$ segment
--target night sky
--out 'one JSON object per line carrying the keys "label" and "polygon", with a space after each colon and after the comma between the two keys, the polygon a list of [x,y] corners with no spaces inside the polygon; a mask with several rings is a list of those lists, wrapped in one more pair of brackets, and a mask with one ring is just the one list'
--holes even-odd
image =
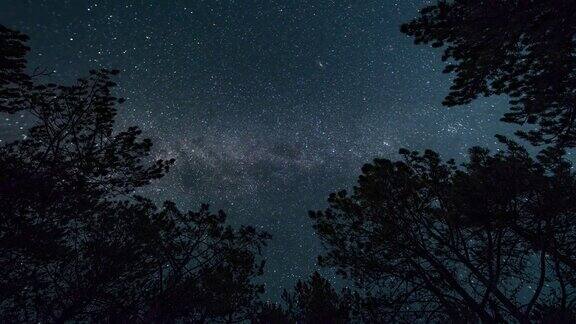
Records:
{"label": "night sky", "polygon": [[[437,50],[413,44],[411,39],[399,32],[399,25],[417,15],[417,9],[431,2],[422,0],[308,1],[118,1],[45,1],[1,0],[0,5],[0,23],[31,36],[30,66],[48,68],[58,82],[71,82],[94,68],[115,68],[123,71],[118,79],[117,95],[127,99],[119,114],[118,127],[137,125],[155,142],[155,157],[176,157],[176,165],[170,174],[152,186],[146,194],[160,200],[173,199],[182,209],[196,209],[203,202],[225,210],[234,224],[250,224],[273,234],[273,239],[265,252],[268,260],[265,277],[269,298],[276,299],[282,289],[318,270],[315,261],[322,249],[307,217],[307,210],[325,208],[328,193],[353,186],[363,164],[377,157],[398,159],[397,150],[402,147],[419,150],[430,148],[461,161],[468,148],[475,145],[495,147],[494,133],[509,134],[512,128],[497,121],[506,107],[504,98],[479,99],[467,107],[445,108],[440,104],[450,85],[450,79],[441,73],[444,65]],[[0,135],[5,138],[19,136],[26,128],[25,117],[15,116],[1,119]],[[332,280],[332,273],[323,272]]]}

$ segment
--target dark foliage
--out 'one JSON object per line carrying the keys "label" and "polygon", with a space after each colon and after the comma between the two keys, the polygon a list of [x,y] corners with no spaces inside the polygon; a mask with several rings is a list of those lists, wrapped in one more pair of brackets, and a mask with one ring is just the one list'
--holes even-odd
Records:
{"label": "dark foliage", "polygon": [[234,229],[225,225],[226,217],[223,212],[210,213],[206,205],[197,212],[181,212],[169,201],[159,208],[149,200],[134,194],[136,190],[163,176],[173,161],[152,161],[150,154],[152,143],[147,139],[140,139],[140,129],[133,127],[118,132],[114,127],[116,108],[122,101],[111,94],[115,83],[110,79],[118,72],[109,70],[91,71],[89,77],[80,79],[72,86],[43,84],[26,72],[26,36],[0,26],[0,111],[6,113],[20,111],[33,115],[37,124],[29,130],[25,139],[0,146],[0,322],[64,322],[69,321],[114,322],[237,322],[252,317],[263,287],[252,282],[264,269],[259,251],[269,237],[249,227]]}
{"label": "dark foliage", "polygon": [[451,106],[469,103],[481,95],[486,96],[504,94],[510,97],[511,111],[504,116],[503,121],[520,124],[538,124],[538,128],[527,131],[520,131],[519,135],[535,144],[552,143],[568,147],[576,146],[575,116],[576,112],[576,2],[569,0],[511,0],[507,1],[491,0],[462,0],[442,1],[421,10],[418,18],[402,26],[401,31],[415,38],[416,43],[424,43],[444,49],[443,60],[448,62],[444,72],[456,74],[450,93],[444,101],[445,105]]}
{"label": "dark foliage", "polygon": [[279,324],[291,324],[295,322],[289,315],[283,307],[279,304],[268,301],[268,302],[262,304],[261,307],[252,320],[252,323],[257,324],[272,324],[270,323]]}
{"label": "dark foliage", "polygon": [[332,324],[345,323],[349,323],[352,319],[354,311],[353,309],[357,300],[356,296],[348,289],[343,289],[340,294],[333,288],[331,284],[318,273],[314,272],[308,281],[298,281],[295,286],[293,291],[284,290],[282,297],[284,304],[284,308],[280,304],[268,303],[264,304],[253,323],[328,323]]}
{"label": "dark foliage", "polygon": [[572,311],[576,305],[574,268],[576,241],[576,177],[561,151],[549,148],[533,160],[526,151],[515,143],[500,137],[507,149],[492,155],[486,149],[475,148],[470,151],[470,161],[458,169],[452,161],[442,162],[436,153],[427,150],[423,155],[403,150],[404,161],[377,160],[365,166],[352,195],[342,191],[329,197],[330,208],[323,212],[311,212],[315,228],[328,250],[319,260],[323,266],[334,267],[343,277],[352,279],[364,294],[363,319],[368,322],[411,321],[415,320],[465,322],[480,320],[484,322],[510,321],[527,322],[533,319],[574,318]]}
{"label": "dark foliage", "polygon": [[25,43],[29,38],[25,35],[0,25],[0,111],[15,112],[24,108],[25,102],[23,101],[24,89],[31,87],[30,76],[25,72],[26,64],[25,56],[29,49]]}
{"label": "dark foliage", "polygon": [[337,293],[328,281],[322,277],[315,271],[308,282],[298,281],[293,292],[284,291],[283,298],[287,305],[287,311],[294,320],[299,323],[344,323],[349,322],[351,310],[352,296],[348,290],[343,290],[341,294]]}

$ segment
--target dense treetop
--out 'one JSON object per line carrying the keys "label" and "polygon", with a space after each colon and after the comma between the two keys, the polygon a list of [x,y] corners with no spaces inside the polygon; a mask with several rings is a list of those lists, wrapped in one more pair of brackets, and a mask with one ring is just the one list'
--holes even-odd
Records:
{"label": "dense treetop", "polygon": [[576,208],[573,203],[576,191],[576,176],[560,150],[548,149],[535,160],[521,146],[504,138],[499,138],[508,149],[492,155],[483,148],[471,148],[469,162],[458,168],[453,161],[443,162],[435,151],[427,151],[423,154],[402,150],[403,162],[380,159],[364,166],[357,185],[350,195],[345,191],[332,194],[329,199],[330,207],[324,211],[311,213],[315,228],[328,251],[318,259],[321,265],[335,268],[341,276],[354,281],[364,299],[362,308],[363,320],[370,322],[388,322],[425,320],[435,322],[465,322],[479,320],[483,322],[511,321],[518,322],[555,318],[574,319],[576,267],[574,253],[576,238]]}
{"label": "dense treetop", "polygon": [[104,322],[236,322],[250,319],[257,309],[263,286],[254,280],[262,274],[264,265],[261,250],[270,236],[249,226],[233,228],[226,224],[226,216],[223,212],[211,213],[205,204],[196,212],[182,212],[170,201],[159,207],[150,200],[135,194],[136,190],[163,176],[173,161],[153,160],[150,155],[152,142],[141,138],[141,131],[135,126],[122,131],[115,128],[116,110],[123,100],[112,96],[116,71],[106,70],[90,71],[88,78],[80,78],[72,85],[42,84],[41,74],[31,75],[26,72],[26,36],[0,25],[0,111],[10,113],[19,111],[32,115],[35,123],[23,139],[0,145],[0,287],[0,322],[48,322],[61,323],[73,321]]}
{"label": "dense treetop", "polygon": [[504,94],[510,97],[510,112],[505,114],[503,121],[519,124],[537,124],[538,128],[519,131],[520,135],[535,144],[554,143],[563,146],[576,146],[575,116],[576,112],[576,43],[576,2],[569,0],[512,0],[508,1],[492,0],[456,0],[452,1],[440,1],[436,4],[423,8],[417,18],[401,27],[402,32],[413,37],[416,43],[426,43],[444,50],[442,58],[447,64],[444,73],[454,73],[455,78],[449,94],[443,102],[448,106],[467,104],[478,97]]}

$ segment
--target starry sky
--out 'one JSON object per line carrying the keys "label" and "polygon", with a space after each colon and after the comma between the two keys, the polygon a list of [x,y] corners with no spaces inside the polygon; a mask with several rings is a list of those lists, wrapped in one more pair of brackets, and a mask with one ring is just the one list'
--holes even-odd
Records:
{"label": "starry sky", "polygon": [[[418,9],[431,2],[423,0],[309,0],[261,1],[227,0],[161,1],[1,0],[0,5],[0,23],[31,36],[29,65],[54,71],[51,77],[61,82],[71,82],[94,68],[119,68],[117,95],[128,99],[119,112],[118,128],[137,124],[155,144],[154,157],[175,157],[176,164],[171,173],[150,188],[146,194],[159,200],[172,198],[182,209],[195,209],[203,202],[226,211],[233,224],[249,224],[271,233],[273,238],[265,252],[268,261],[264,278],[268,298],[277,299],[281,291],[318,269],[315,261],[322,248],[307,216],[307,211],[325,208],[329,192],[353,187],[363,165],[376,157],[395,159],[400,147],[419,150],[430,148],[462,161],[469,147],[479,145],[496,148],[494,133],[510,134],[513,128],[497,121],[506,107],[504,98],[479,99],[470,106],[447,108],[440,105],[450,86],[450,77],[441,73],[443,67],[438,50],[414,45],[411,39],[399,32],[399,26],[417,15]],[[26,118],[18,116],[1,116],[0,139],[18,136],[27,128]],[[329,271],[323,271],[328,278],[337,281]]]}

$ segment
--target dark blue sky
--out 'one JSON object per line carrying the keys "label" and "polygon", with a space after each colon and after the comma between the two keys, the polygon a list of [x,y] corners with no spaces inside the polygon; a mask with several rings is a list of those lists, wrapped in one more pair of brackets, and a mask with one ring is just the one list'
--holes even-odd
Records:
{"label": "dark blue sky", "polygon": [[[501,98],[481,99],[469,107],[445,108],[440,104],[450,85],[450,79],[441,73],[443,66],[437,51],[412,44],[411,39],[399,33],[399,25],[417,15],[417,9],[431,2],[422,0],[310,1],[62,1],[2,0],[0,4],[0,23],[28,34],[31,38],[30,65],[49,68],[57,80],[73,80],[86,74],[89,69],[103,67],[121,69],[118,94],[127,98],[119,117],[119,127],[138,125],[154,140],[156,156],[177,158],[176,166],[170,175],[154,185],[148,194],[160,199],[174,199],[180,207],[196,209],[201,201],[224,209],[234,223],[251,224],[272,234],[274,238],[266,252],[268,260],[265,278],[271,299],[276,298],[281,290],[316,270],[315,259],[321,250],[307,217],[307,210],[324,208],[329,192],[353,186],[361,166],[376,157],[395,158],[399,147],[414,149],[432,148],[447,157],[462,158],[468,148],[475,145],[495,147],[493,133],[509,133],[510,127],[498,122],[505,100]],[[4,118],[0,134],[16,136],[25,126],[19,116]]]}

